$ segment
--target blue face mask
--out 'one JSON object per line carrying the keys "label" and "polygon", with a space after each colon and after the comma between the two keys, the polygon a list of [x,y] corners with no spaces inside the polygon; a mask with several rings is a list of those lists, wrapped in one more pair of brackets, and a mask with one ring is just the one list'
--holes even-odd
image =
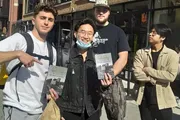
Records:
{"label": "blue face mask", "polygon": [[86,43],[81,40],[77,39],[76,43],[77,45],[80,49],[85,50],[92,46],[93,45],[89,42],[90,43]]}

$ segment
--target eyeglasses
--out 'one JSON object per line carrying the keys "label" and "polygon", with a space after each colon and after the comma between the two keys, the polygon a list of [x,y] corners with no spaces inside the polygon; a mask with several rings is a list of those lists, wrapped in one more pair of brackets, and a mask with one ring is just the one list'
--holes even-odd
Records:
{"label": "eyeglasses", "polygon": [[77,32],[84,36],[87,35],[89,37],[93,37],[93,33],[91,32],[86,31],[82,30]]}
{"label": "eyeglasses", "polygon": [[157,32],[152,30],[149,34],[150,35],[155,36],[159,34]]}

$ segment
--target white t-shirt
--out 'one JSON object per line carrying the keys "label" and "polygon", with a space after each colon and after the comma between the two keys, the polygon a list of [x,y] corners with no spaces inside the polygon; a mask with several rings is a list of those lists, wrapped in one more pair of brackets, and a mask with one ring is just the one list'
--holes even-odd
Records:
{"label": "white t-shirt", "polygon": [[[23,65],[19,70],[19,71],[17,69],[11,74],[6,83],[3,92],[3,105],[6,105],[15,107],[30,114],[37,114],[42,113],[43,110],[46,104],[46,98],[45,93],[46,93],[43,89],[44,84],[46,75],[49,67],[49,61],[47,60],[42,59],[39,61],[41,61],[43,65],[37,64],[39,63],[34,63],[34,66],[27,68],[26,69]],[[19,50],[26,51],[27,47],[27,44],[25,39],[21,34],[17,33],[13,35],[0,42],[0,51],[12,51]],[[47,43],[46,41],[44,42],[38,40],[32,33],[33,32],[28,32],[31,36],[33,40],[34,44],[34,53],[44,56],[49,56],[48,52]],[[18,58],[6,63],[7,69],[7,71],[11,72],[9,71],[19,62]],[[53,54],[54,56],[53,61],[54,66],[56,62],[56,51],[54,47],[53,50]],[[19,100],[18,102],[18,97],[16,96],[19,96]]]}

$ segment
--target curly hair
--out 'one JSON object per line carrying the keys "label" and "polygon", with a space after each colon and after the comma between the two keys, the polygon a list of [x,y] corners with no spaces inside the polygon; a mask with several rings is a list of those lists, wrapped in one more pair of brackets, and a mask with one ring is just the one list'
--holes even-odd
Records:
{"label": "curly hair", "polygon": [[38,15],[40,11],[51,12],[53,15],[55,19],[57,15],[57,11],[52,5],[43,3],[40,3],[36,5],[34,11],[34,15],[32,16],[36,17],[37,13]]}

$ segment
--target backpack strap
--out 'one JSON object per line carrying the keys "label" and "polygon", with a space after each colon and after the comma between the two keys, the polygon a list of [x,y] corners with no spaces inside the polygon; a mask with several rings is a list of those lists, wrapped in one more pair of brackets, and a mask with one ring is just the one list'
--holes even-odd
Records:
{"label": "backpack strap", "polygon": [[[32,39],[30,35],[31,34],[29,34],[25,32],[20,34],[25,38],[27,44],[27,48],[26,53],[30,54],[31,55],[32,55],[34,48],[33,40]],[[23,63],[19,62],[21,63],[16,64],[11,70],[9,74],[9,76],[10,76],[12,72],[18,68],[20,68],[21,67]]]}
{"label": "backpack strap", "polygon": [[48,42],[47,41],[47,45],[49,56],[49,64],[52,65],[53,63],[53,52],[52,45]]}
{"label": "backpack strap", "polygon": [[31,55],[32,55],[34,48],[34,44],[32,38],[29,33],[25,32],[20,34],[25,38],[27,44],[27,48],[26,53],[30,54]]}
{"label": "backpack strap", "polygon": [[[47,41],[47,45],[49,57],[43,57],[40,55],[34,54],[33,52],[34,48],[34,44],[32,38],[29,33],[25,32],[20,34],[25,38],[27,44],[27,48],[26,53],[28,53],[30,55],[35,56],[39,58],[42,58],[50,60],[49,61],[49,65],[52,65],[53,63],[53,54],[52,45],[48,42]],[[18,68],[19,68],[24,64],[20,62],[21,63],[19,63],[13,67],[9,74],[10,76],[12,72]]]}

